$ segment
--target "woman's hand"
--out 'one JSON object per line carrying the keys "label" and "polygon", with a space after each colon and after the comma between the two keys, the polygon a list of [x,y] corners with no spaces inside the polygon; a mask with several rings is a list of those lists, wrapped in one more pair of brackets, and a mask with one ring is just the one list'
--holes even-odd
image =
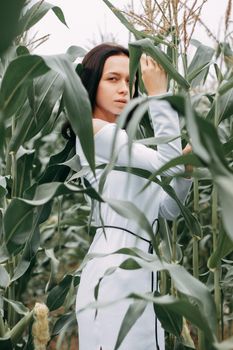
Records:
{"label": "woman's hand", "polygon": [[[189,144],[187,144],[183,150],[182,149],[182,153],[185,155],[188,154],[192,152],[192,146]],[[191,165],[185,165],[185,172],[190,173],[194,172],[193,171],[193,166]],[[191,176],[187,177],[187,178],[191,178],[189,177]]]}
{"label": "woman's hand", "polygon": [[145,55],[147,54],[142,54],[140,62],[141,68],[142,77],[144,85],[149,96],[162,94],[167,92],[167,87],[168,83],[167,79],[167,75],[166,73],[160,65],[149,56]]}

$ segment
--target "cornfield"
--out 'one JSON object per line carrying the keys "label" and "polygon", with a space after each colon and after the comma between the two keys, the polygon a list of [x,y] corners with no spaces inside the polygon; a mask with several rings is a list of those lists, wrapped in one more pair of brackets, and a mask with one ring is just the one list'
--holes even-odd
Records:
{"label": "cornfield", "polygon": [[[76,292],[79,284],[81,268],[91,256],[85,256],[96,230],[91,218],[91,207],[86,197],[102,202],[107,200],[88,183],[84,188],[80,180],[86,170],[80,167],[78,156],[69,141],[65,142],[60,135],[61,125],[67,117],[78,136],[91,169],[95,173],[94,148],[91,107],[87,93],[79,78],[80,64],[75,63],[77,58],[84,56],[86,50],[77,46],[70,47],[66,53],[60,55],[42,56],[34,54],[25,43],[26,33],[51,9],[62,24],[67,25],[62,9],[42,0],[32,5],[24,0],[7,0],[0,4],[0,263],[0,348],[4,350],[19,349],[72,349],[72,339],[78,335],[74,309]],[[214,47],[207,46],[192,38],[196,25],[205,25],[201,19],[201,11],[207,0],[199,1],[174,0],[166,1],[143,1],[144,17],[129,9],[117,9],[110,0],[102,0],[132,35],[129,45],[130,59],[130,86],[131,90],[142,52],[151,55],[168,73],[170,89],[174,94],[158,98],[168,100],[179,113],[182,126],[182,144],[192,144],[192,152],[172,160],[155,173],[133,168],[117,169],[130,172],[157,183],[178,203],[181,213],[176,221],[171,222],[160,219],[159,232],[153,241],[155,256],[133,248],[120,251],[127,257],[122,268],[129,269],[145,268],[159,274],[160,293],[142,295],[136,294],[127,296],[134,300],[133,307],[125,316],[114,350],[118,349],[132,326],[141,314],[141,306],[151,302],[166,333],[166,349],[233,350],[233,119],[233,55],[231,25],[231,0],[227,4],[224,27],[224,40],[219,40],[210,32],[214,42]],[[131,101],[117,121],[119,128],[123,125],[129,113],[134,111],[127,129],[130,143],[135,139],[155,149],[157,144],[171,141],[154,139],[148,114],[143,107],[147,100],[143,84],[140,79],[141,96]],[[159,180],[158,176],[167,169],[180,164],[188,166],[193,170],[182,175],[193,177],[193,186],[185,205],[179,201],[167,178]],[[119,203],[109,199],[110,206],[122,216],[133,218],[142,229],[153,235],[144,214],[131,203]],[[113,156],[112,162],[105,165],[105,175],[115,167]],[[88,307],[99,308],[98,297],[96,303]],[[188,52],[191,46],[195,53],[191,57]]]}

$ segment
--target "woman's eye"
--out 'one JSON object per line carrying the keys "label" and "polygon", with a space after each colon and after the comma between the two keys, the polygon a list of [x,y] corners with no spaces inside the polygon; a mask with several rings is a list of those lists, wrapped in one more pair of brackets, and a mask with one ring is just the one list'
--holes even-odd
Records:
{"label": "woman's eye", "polygon": [[117,78],[113,77],[112,77],[110,78],[108,79],[112,81],[117,81]]}

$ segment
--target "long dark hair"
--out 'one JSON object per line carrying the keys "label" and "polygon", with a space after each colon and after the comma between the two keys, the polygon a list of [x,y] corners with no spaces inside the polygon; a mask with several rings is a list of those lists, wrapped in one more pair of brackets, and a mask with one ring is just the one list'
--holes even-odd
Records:
{"label": "long dark hair", "polygon": [[[128,49],[120,45],[113,43],[104,43],[95,47],[88,52],[83,59],[81,69],[79,73],[81,80],[89,95],[90,102],[92,107],[92,111],[94,110],[98,86],[102,75],[104,65],[107,58],[114,55],[125,55],[129,57],[129,53]],[[62,133],[63,137],[67,139],[72,139],[75,143],[75,135],[69,122],[68,121],[63,124]],[[138,97],[138,74],[136,74],[135,88],[134,97]]]}

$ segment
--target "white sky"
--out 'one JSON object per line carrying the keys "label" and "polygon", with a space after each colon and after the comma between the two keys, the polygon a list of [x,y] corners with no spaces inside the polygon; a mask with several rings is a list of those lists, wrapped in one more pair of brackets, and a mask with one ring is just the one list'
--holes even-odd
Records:
{"label": "white sky", "polygon": [[[81,46],[85,48],[89,48],[93,47],[92,40],[94,39],[98,44],[100,41],[100,33],[108,33],[110,41],[110,37],[112,33],[119,43],[127,46],[129,35],[126,29],[107,7],[102,0],[51,0],[50,2],[55,5],[61,7],[65,16],[69,29],[63,25],[51,11],[34,27],[33,32],[38,31],[38,37],[48,34],[51,35],[49,40],[37,48],[34,52],[40,54],[52,54],[63,53],[72,45]],[[219,36],[219,25],[224,23],[224,16],[228,0],[208,0],[204,6],[201,17],[205,23],[218,38]],[[194,38],[212,47],[213,43],[199,24],[195,33]],[[109,0],[116,6],[121,8],[133,0]],[[134,0],[135,7],[140,6],[140,0]]]}

